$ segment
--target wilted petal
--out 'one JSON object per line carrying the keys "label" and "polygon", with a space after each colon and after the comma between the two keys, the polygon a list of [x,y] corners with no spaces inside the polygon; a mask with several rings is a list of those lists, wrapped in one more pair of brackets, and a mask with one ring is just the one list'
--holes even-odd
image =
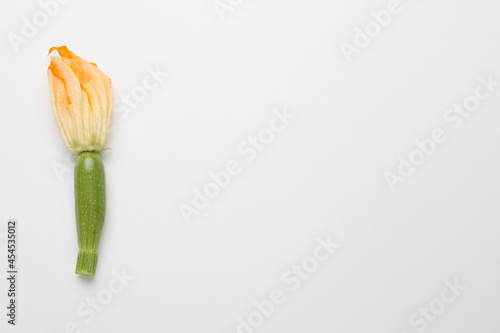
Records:
{"label": "wilted petal", "polygon": [[81,92],[79,80],[69,67],[60,59],[53,57],[48,72],[50,89],[53,108],[59,128],[67,145],[71,148],[77,148],[77,144],[79,139],[79,133],[82,129],[81,108]]}
{"label": "wilted petal", "polygon": [[[106,115],[103,119],[104,123],[102,127],[103,130],[102,135],[102,139],[104,143],[107,139],[108,134],[111,115],[112,103],[112,96],[111,79],[104,74],[103,72],[98,69],[99,72],[104,85],[105,91],[106,91],[107,103]],[[97,67],[96,65],[92,63],[93,65]]]}

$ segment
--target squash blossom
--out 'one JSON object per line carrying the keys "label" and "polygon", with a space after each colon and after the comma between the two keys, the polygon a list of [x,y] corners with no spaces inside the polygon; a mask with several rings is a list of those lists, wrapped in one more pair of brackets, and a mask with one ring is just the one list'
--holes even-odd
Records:
{"label": "squash blossom", "polygon": [[75,165],[74,179],[75,197],[75,211],[79,249],[76,268],[76,273],[81,275],[94,276],[96,270],[99,242],[105,215],[105,185],[104,166],[98,153],[103,150],[108,134],[112,103],[111,80],[97,68],[96,64],[89,62],[73,53],[65,46],[50,48],[49,54],[54,50],[58,51],[60,57],[51,57],[48,73],[51,100],[57,124],[67,147],[78,155]]}

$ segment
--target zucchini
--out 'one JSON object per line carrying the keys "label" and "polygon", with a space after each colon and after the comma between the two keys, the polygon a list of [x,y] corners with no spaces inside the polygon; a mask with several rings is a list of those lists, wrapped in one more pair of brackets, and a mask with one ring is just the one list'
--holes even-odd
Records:
{"label": "zucchini", "polygon": [[75,273],[88,276],[94,276],[96,272],[99,242],[104,222],[106,204],[104,166],[98,153],[105,149],[105,143],[109,133],[109,128],[112,106],[112,99],[111,79],[104,74],[95,64],[80,57],[64,46],[50,48],[49,54],[56,49],[60,57],[51,56],[50,66],[47,71],[52,105],[57,124],[67,147],[73,151],[78,156],[75,166],[74,180],[75,196],[75,210],[79,250]]}
{"label": "zucchini", "polygon": [[79,154],[75,165],[74,179],[75,199],[75,209],[78,241],[79,249],[76,270],[77,274],[89,276],[94,276],[96,270],[98,254],[98,248],[105,217],[105,208],[106,204],[105,191],[105,176],[103,163],[99,155],[94,151],[87,151]]}

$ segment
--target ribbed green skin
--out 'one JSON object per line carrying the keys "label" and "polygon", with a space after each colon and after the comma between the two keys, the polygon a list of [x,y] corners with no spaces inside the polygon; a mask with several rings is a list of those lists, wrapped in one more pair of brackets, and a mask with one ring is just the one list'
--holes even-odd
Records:
{"label": "ribbed green skin", "polygon": [[75,166],[74,178],[75,196],[75,208],[79,250],[76,269],[77,274],[89,276],[94,276],[96,269],[98,253],[98,247],[105,216],[105,179],[104,166],[100,157],[96,152],[90,152],[86,151],[79,154]]}

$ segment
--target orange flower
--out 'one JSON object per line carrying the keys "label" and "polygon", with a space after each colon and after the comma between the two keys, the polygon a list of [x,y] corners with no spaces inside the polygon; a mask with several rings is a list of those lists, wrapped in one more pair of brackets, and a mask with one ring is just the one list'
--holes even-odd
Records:
{"label": "orange flower", "polygon": [[76,153],[84,151],[101,151],[108,136],[112,102],[111,80],[97,68],[96,64],[88,62],[71,51],[65,46],[53,47],[49,50],[49,54],[54,50],[58,51],[60,57],[52,57],[48,72],[50,91],[53,109],[59,129],[67,146]]}

